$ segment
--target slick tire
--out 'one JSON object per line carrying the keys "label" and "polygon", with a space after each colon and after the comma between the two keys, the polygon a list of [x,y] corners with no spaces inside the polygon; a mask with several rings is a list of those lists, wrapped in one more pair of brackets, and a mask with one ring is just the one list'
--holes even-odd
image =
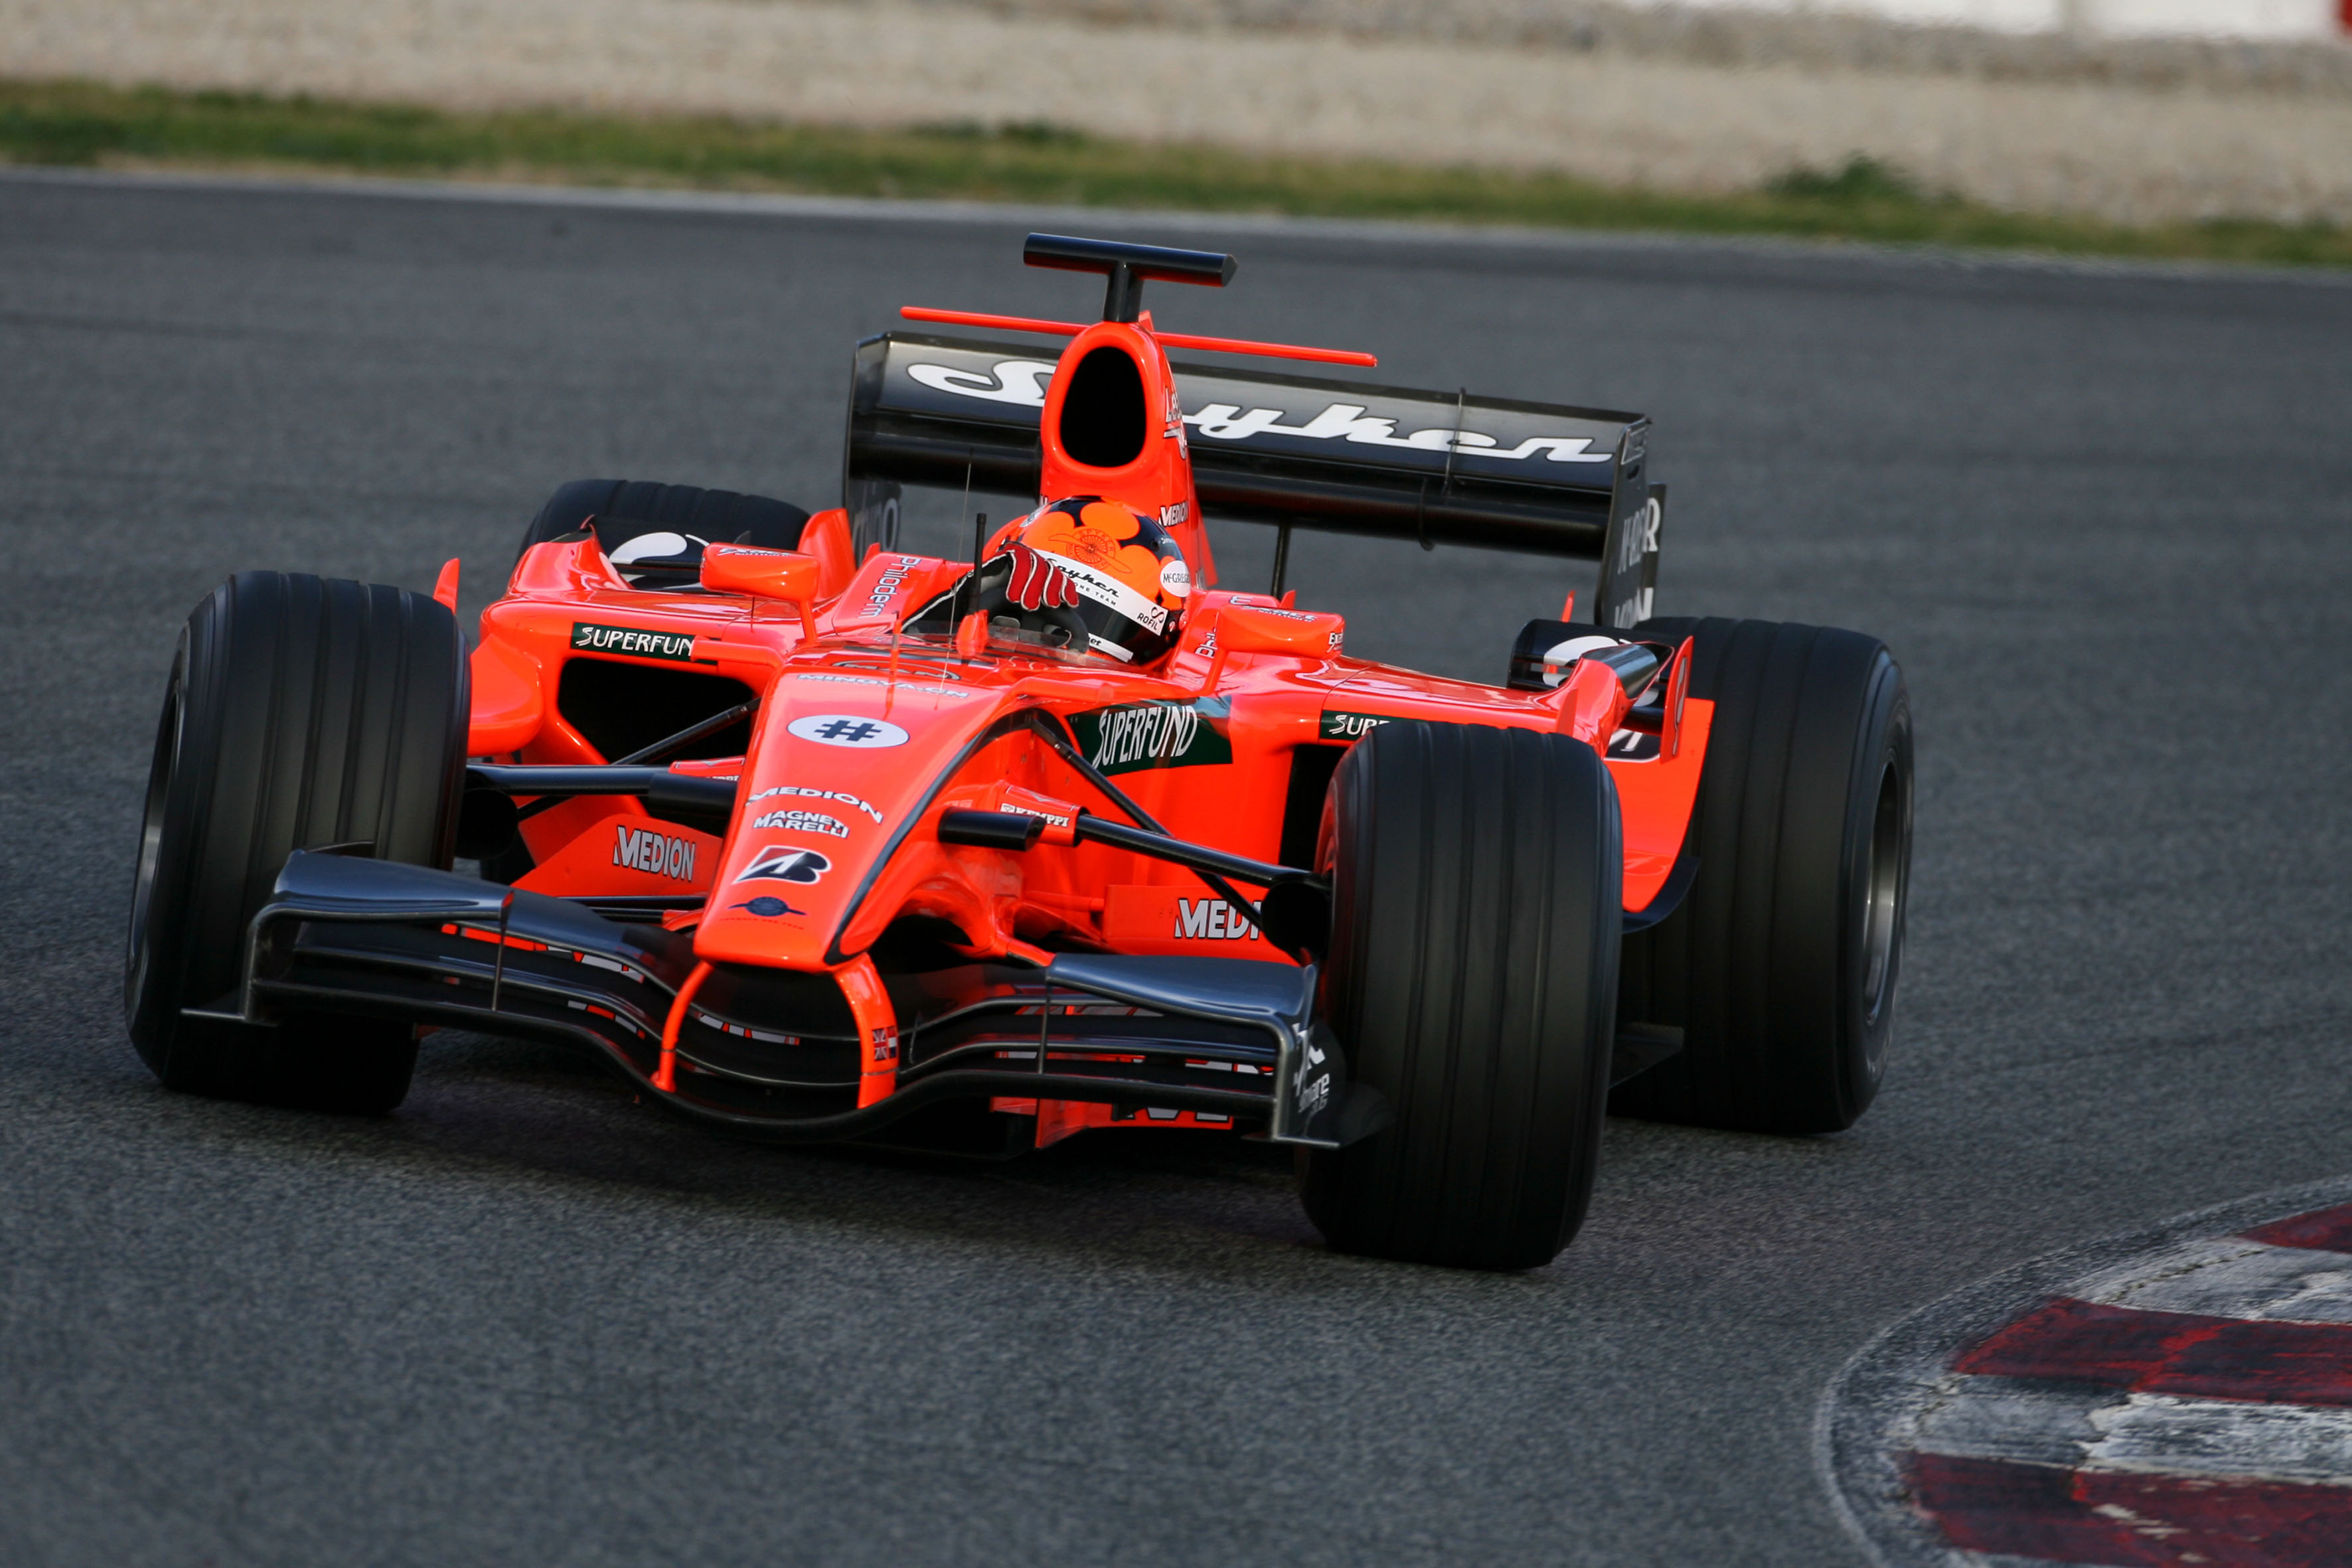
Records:
{"label": "slick tire", "polygon": [[398,1020],[290,1014],[271,1026],[184,1016],[182,1009],[235,1010],[248,925],[293,849],[366,843],[377,858],[446,868],[451,862],[468,712],[467,659],[454,615],[430,597],[385,586],[256,571],[231,577],[194,608],[182,635],[160,719],[134,876],[125,976],[126,1022],[139,1054],[170,1089],[341,1113],[382,1114],[405,1098],[417,1051],[413,1026]]}
{"label": "slick tire", "polygon": [[1639,629],[1654,641],[1696,640],[1688,696],[1713,702],[1711,729],[1692,827],[1697,873],[1674,914],[1626,940],[1620,1004],[1626,1020],[1680,1026],[1682,1051],[1615,1089],[1613,1113],[1716,1128],[1784,1133],[1823,1133],[1850,1127],[1871,1104],[1885,1071],[1901,966],[1912,828],[1914,753],[1911,719],[1902,671],[1881,642],[1853,631],[1754,621],[1657,618]]}
{"label": "slick tire", "polygon": [[1334,879],[1334,921],[1324,1005],[1353,1079],[1379,1089],[1393,1116],[1387,1128],[1343,1149],[1304,1153],[1301,1194],[1309,1216],[1336,1249],[1424,1264],[1520,1270],[1550,1262],[1581,1225],[1593,1180],[1615,1016],[1621,845],[1617,798],[1605,767],[1591,749],[1562,736],[1509,729],[1397,721],[1370,731],[1340,763],[1328,799],[1323,865]]}
{"label": "slick tire", "polygon": [[690,486],[609,479],[584,479],[567,482],[553,493],[527,529],[517,554],[575,531],[592,515],[599,520],[599,542],[608,553],[628,541],[649,532],[669,531],[710,542],[740,542],[776,550],[796,548],[809,514],[801,509],[767,497]]}

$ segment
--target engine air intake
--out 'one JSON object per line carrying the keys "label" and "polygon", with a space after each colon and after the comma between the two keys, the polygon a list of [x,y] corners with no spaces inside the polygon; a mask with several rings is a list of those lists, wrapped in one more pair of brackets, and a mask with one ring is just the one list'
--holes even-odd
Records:
{"label": "engine air intake", "polygon": [[1129,353],[1106,344],[1089,351],[1073,370],[1060,412],[1058,434],[1063,451],[1076,462],[1099,468],[1121,468],[1141,457],[1150,429],[1141,374]]}

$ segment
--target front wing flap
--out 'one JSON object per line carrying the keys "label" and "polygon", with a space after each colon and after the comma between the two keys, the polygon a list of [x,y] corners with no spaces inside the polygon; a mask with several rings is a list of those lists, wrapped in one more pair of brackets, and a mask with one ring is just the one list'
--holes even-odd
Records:
{"label": "front wing flap", "polygon": [[[712,1005],[697,995],[680,1024],[678,1089],[666,1094],[653,1086],[665,1026],[696,960],[688,934],[605,919],[576,902],[398,863],[326,853],[295,853],[249,928],[245,986],[209,1013],[267,1027],[290,1010],[359,1013],[587,1045],[665,1103],[766,1137],[806,1142],[857,1137],[938,1100],[1002,1096],[1178,1108],[1220,1115],[1272,1141],[1331,1148],[1374,1131],[1387,1119],[1376,1092],[1347,1083],[1340,1048],[1313,1016],[1314,970],[1241,960],[1063,954],[1044,969],[986,964],[906,978],[892,985],[903,1052],[897,1091],[877,1103],[857,1107],[857,1034],[815,1006],[798,1018],[775,1013],[775,988],[827,977],[730,966],[738,984]],[[751,999],[771,981],[765,1012],[753,1013]]]}

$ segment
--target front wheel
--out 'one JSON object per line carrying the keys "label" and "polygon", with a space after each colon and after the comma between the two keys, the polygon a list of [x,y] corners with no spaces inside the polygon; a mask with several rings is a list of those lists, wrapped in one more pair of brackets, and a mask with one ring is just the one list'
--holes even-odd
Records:
{"label": "front wheel", "polygon": [[1620,930],[1621,847],[1617,800],[1605,767],[1591,749],[1566,737],[1520,730],[1398,721],[1371,731],[1342,761],[1328,797],[1322,862],[1334,879],[1334,919],[1324,1004],[1353,1079],[1380,1089],[1393,1113],[1390,1126],[1354,1145],[1304,1155],[1303,1197],[1310,1217],[1336,1249],[1417,1262],[1492,1269],[1532,1268],[1552,1260],[1580,1227],[1592,1187],[1612,1046]]}
{"label": "front wheel", "polygon": [[405,1097],[417,1050],[412,1026],[397,1020],[290,1015],[268,1026],[213,1016],[237,1006],[247,931],[291,851],[341,844],[373,857],[446,868],[451,860],[468,709],[467,662],[454,615],[429,597],[392,588],[268,572],[233,576],[194,608],[181,639],[158,728],[135,868],[125,972],[126,1023],[140,1055],[171,1089],[324,1110],[383,1112]]}

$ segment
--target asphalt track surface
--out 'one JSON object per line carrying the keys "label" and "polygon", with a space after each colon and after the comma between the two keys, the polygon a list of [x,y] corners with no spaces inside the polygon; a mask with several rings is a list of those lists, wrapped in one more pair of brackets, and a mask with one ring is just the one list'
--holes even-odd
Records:
{"label": "asphalt track surface", "polygon": [[[1171,327],[1374,349],[1400,382],[1650,410],[1671,502],[1661,608],[1831,621],[1884,634],[1908,669],[1921,743],[1915,889],[1897,1047],[1879,1104],[1850,1134],[1792,1141],[1612,1121],[1591,1222],[1558,1264],[1520,1277],[1474,1276],[1331,1256],[1302,1218],[1277,1156],[1145,1132],[1090,1135],[1024,1163],[980,1168],[739,1146],[659,1116],[585,1065],[538,1047],[437,1036],[398,1114],[353,1122],[173,1097],[152,1083],[121,1033],[117,982],[136,805],[176,625],[225,573],[266,565],[427,586],[448,554],[466,559],[469,612],[494,590],[524,521],[558,480],[598,474],[713,483],[822,503],[833,493],[850,345],[903,302],[1083,313],[1087,283],[1016,266],[1024,214],[981,220],[0,180],[0,721],[12,849],[0,865],[14,939],[0,1056],[0,1560],[9,1564],[1857,1563],[1812,1467],[1814,1403],[1842,1362],[1884,1325],[1968,1281],[2104,1231],[2350,1168],[2347,846],[2352,645],[2352,289],[2339,280],[2002,265],[1750,246],[1411,238],[1281,227],[1100,226],[1239,251],[1229,292],[1156,291]],[[1304,603],[1349,613],[1352,651],[1494,679],[1521,620],[1553,612],[1571,575],[1558,564],[1302,537],[1292,568]],[[1266,535],[1228,528],[1227,576],[1263,572]]]}

